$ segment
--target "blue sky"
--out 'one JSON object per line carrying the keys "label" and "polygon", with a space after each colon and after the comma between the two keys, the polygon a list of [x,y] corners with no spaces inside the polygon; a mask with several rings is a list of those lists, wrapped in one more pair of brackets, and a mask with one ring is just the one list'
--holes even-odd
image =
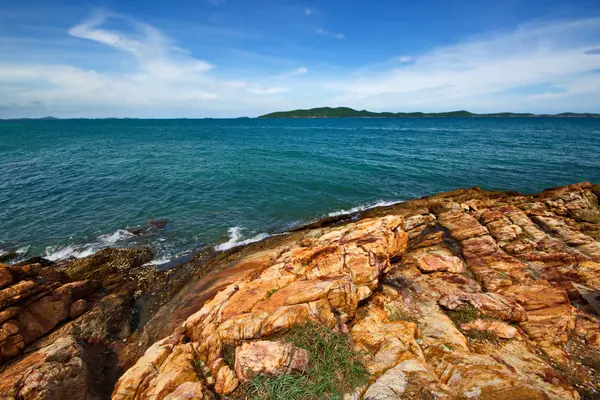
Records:
{"label": "blue sky", "polygon": [[64,117],[204,117],[253,116],[277,110],[323,106],[343,106],[380,111],[442,111],[466,109],[476,112],[508,111],[553,112],[571,111],[600,112],[600,1],[578,1],[393,1],[179,0],[81,1],[3,0],[0,9],[0,117],[31,117],[49,115]]}

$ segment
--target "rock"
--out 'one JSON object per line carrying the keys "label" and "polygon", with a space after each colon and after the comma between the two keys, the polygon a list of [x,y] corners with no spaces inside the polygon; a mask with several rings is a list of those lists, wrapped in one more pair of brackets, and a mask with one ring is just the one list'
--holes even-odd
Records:
{"label": "rock", "polygon": [[211,400],[215,399],[215,397],[206,386],[199,382],[185,382],[180,385],[171,393],[165,396],[163,400]]}
{"label": "rock", "polygon": [[446,247],[442,245],[436,245],[417,249],[406,254],[403,258],[403,264],[410,266],[416,266],[422,273],[445,272],[460,273],[464,272],[464,265],[462,260],[456,256]]}
{"label": "rock", "polygon": [[74,319],[78,317],[87,311],[87,302],[83,298],[72,303],[69,310],[69,318]]}
{"label": "rock", "polygon": [[58,340],[48,347],[25,358],[18,363],[4,370],[0,378],[0,391],[9,398],[20,399],[41,399],[46,400],[61,399],[86,400],[98,396],[91,389],[87,368],[83,359],[83,348],[71,337],[66,337]]}
{"label": "rock", "polygon": [[490,320],[477,319],[468,323],[461,324],[460,326],[461,330],[466,331],[484,331],[489,332],[495,335],[499,338],[504,339],[511,339],[515,337],[518,332],[516,328],[505,323],[500,321]]}
{"label": "rock", "polygon": [[535,310],[543,308],[556,306],[562,304],[568,303],[569,301],[568,295],[564,289],[542,285],[532,285],[528,286],[522,285],[513,285],[499,290],[499,294],[513,300],[522,306],[527,311]]}
{"label": "rock", "polygon": [[154,228],[159,229],[161,229],[165,227],[168,223],[168,219],[154,219],[156,220],[151,220],[147,223]]}
{"label": "rock", "polygon": [[7,265],[0,264],[0,289],[5,287],[12,283],[13,282],[13,278]]}
{"label": "rock", "polygon": [[285,375],[294,372],[303,372],[307,370],[309,365],[309,356],[308,351],[299,348],[289,343],[266,341],[258,341],[245,343],[236,348],[235,357],[235,371],[238,378],[243,382],[250,379],[257,374],[262,374],[276,376]]}
{"label": "rock", "polygon": [[154,254],[153,250],[147,247],[121,249],[109,248],[98,251],[94,255],[84,258],[66,262],[64,267],[71,280],[92,279],[102,281],[106,287],[116,279],[118,275],[123,274],[136,268],[140,267],[144,264],[149,262],[154,258]]}
{"label": "rock", "polygon": [[527,320],[527,315],[523,307],[516,302],[508,298],[496,293],[469,293],[457,291],[443,296],[438,300],[439,304],[449,310],[454,310],[467,304],[476,308],[484,315],[491,317],[513,322],[519,322]]}
{"label": "rock", "polygon": [[[600,391],[600,376],[594,363],[600,355],[600,329],[597,294],[600,287],[600,233],[598,199],[590,184],[577,184],[531,196],[510,192],[487,192],[477,188],[454,191],[365,212],[355,218],[334,218],[216,256],[206,252],[167,275],[143,265],[153,257],[148,249],[108,249],[86,259],[49,263],[41,259],[31,263],[0,266],[0,356],[5,363],[0,379],[0,392],[18,398],[108,398],[111,389],[113,400],[205,399],[239,397],[239,385],[256,374],[275,375],[306,371],[311,368],[306,351],[276,340],[295,326],[310,322],[347,335],[371,377],[368,385],[350,389],[343,398],[388,399],[412,398],[561,399],[575,400]],[[226,363],[237,346],[234,368]],[[68,382],[76,392],[56,384],[62,380]],[[503,340],[476,340],[478,336]],[[133,304],[133,291],[141,293]]]}
{"label": "rock", "polygon": [[449,230],[455,239],[461,241],[470,238],[487,234],[488,230],[483,226],[472,216],[462,211],[449,211],[438,215],[438,220],[440,224]]}
{"label": "rock", "polygon": [[414,358],[409,358],[387,371],[372,384],[367,390],[363,398],[365,400],[391,400],[414,399],[427,399],[450,400],[456,398],[450,387],[439,382],[434,373],[427,369],[426,365]]}
{"label": "rock", "polygon": [[[542,389],[532,386],[528,380],[521,376],[517,372],[498,362],[490,356],[456,351],[452,351],[441,356],[431,363],[434,365],[434,372],[438,374],[440,381],[449,387],[456,393],[458,398],[465,399],[473,398],[490,399],[532,399],[547,400],[548,396]],[[436,353],[430,353],[428,360],[432,357]]]}

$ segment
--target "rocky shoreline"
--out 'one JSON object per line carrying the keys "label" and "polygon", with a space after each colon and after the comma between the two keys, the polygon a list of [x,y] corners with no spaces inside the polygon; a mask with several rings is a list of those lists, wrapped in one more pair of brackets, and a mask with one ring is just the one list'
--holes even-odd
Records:
{"label": "rocky shoreline", "polygon": [[0,268],[0,399],[168,399],[265,398],[264,394],[247,391],[248,383],[260,378],[263,385],[279,376],[312,376],[320,361],[302,343],[286,341],[286,334],[308,324],[347,342],[366,376],[361,382],[343,388],[348,399],[600,399],[600,185],[582,183],[544,191],[536,195],[463,189],[343,216],[330,217],[285,234],[225,252],[206,252],[175,268],[164,272],[145,264],[154,257],[151,248],[102,250],[84,259],[53,262],[38,258]]}

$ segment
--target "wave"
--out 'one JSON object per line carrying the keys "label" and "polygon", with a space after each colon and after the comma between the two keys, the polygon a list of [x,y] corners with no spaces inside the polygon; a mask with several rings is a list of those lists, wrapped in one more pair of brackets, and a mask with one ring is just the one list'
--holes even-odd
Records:
{"label": "wave", "polygon": [[105,234],[97,237],[97,241],[83,244],[71,244],[63,246],[50,246],[45,249],[44,258],[54,261],[70,258],[83,258],[92,255],[98,251],[129,239],[135,236],[131,233],[123,229],[119,229],[111,234]]}
{"label": "wave", "polygon": [[51,246],[46,248],[44,258],[49,259],[47,260],[55,261],[73,257],[76,258],[83,258],[91,255],[95,253],[100,248],[96,248],[92,245],[68,245],[63,247]]}
{"label": "wave", "polygon": [[228,229],[229,240],[214,247],[216,251],[223,251],[231,249],[237,247],[260,241],[269,237],[273,236],[265,233],[260,233],[252,237],[242,240],[243,236],[242,232],[246,228],[235,226]]}
{"label": "wave", "polygon": [[361,205],[345,210],[344,209],[331,212],[327,214],[328,217],[332,217],[364,211],[373,208],[379,207],[390,206],[404,202],[402,200],[394,201],[390,201],[378,200],[378,201]]}
{"label": "wave", "polygon": [[135,236],[135,235],[128,231],[126,230],[120,229],[115,232],[111,234],[102,235],[98,237],[99,240],[107,244],[114,244],[120,241],[128,239]]}
{"label": "wave", "polygon": [[26,245],[19,248],[15,251],[15,253],[22,256],[22,255],[26,254],[29,250],[31,246],[30,245]]}
{"label": "wave", "polygon": [[148,265],[157,266],[169,263],[170,261],[171,263],[171,258],[169,257],[163,257],[155,259],[143,265]]}

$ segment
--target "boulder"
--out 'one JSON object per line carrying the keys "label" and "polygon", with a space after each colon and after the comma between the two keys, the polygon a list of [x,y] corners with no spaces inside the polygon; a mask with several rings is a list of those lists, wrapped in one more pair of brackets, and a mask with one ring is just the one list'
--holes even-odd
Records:
{"label": "boulder", "polygon": [[294,372],[303,372],[307,370],[309,366],[309,354],[307,350],[301,349],[289,343],[266,341],[256,341],[254,342],[247,342],[236,348],[235,355],[235,371],[237,376],[242,382],[250,379],[254,376],[260,374],[275,376],[285,375]]}

